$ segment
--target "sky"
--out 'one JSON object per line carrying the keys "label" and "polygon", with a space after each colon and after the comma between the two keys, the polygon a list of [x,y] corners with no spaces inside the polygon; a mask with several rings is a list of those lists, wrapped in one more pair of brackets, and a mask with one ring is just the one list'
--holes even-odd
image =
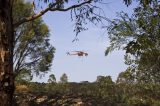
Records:
{"label": "sky", "polygon": [[[53,74],[57,77],[56,78],[58,82],[60,77],[63,73],[66,73],[68,77],[68,81],[72,82],[76,82],[87,81],[92,82],[96,80],[97,76],[111,76],[113,80],[114,81],[115,81],[119,73],[125,70],[127,67],[124,63],[124,51],[115,51],[110,54],[107,56],[103,55],[106,49],[109,45],[109,41],[108,36],[106,29],[101,29],[103,28],[90,24],[89,25],[89,30],[82,32],[78,35],[79,41],[75,42],[72,42],[75,36],[75,32],[73,32],[74,26],[74,22],[71,21],[69,12],[49,12],[43,16],[43,18],[44,22],[49,26],[51,36],[50,39],[51,44],[56,48],[56,51],[54,59],[52,63],[52,66],[50,71],[41,79],[38,80],[41,82],[47,82],[49,74]],[[134,4],[128,7],[124,5],[123,0],[107,0],[107,4],[103,5],[102,7],[105,13],[107,18],[113,19],[116,18],[116,12],[124,11],[130,14],[133,12],[133,7],[135,6]],[[80,51],[84,51],[88,53],[88,57],[69,56],[65,53],[72,51]]]}

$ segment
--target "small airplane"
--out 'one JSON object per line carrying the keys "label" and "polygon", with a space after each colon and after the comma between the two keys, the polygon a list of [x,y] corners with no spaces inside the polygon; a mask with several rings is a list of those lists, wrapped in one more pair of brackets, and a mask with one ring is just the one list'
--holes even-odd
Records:
{"label": "small airplane", "polygon": [[67,55],[76,55],[80,57],[84,56],[88,56],[88,53],[81,51],[70,51],[72,52],[67,52]]}

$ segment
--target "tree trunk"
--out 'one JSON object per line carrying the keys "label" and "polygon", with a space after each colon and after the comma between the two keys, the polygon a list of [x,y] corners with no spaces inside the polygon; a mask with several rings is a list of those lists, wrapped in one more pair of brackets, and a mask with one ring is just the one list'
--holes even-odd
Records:
{"label": "tree trunk", "polygon": [[13,41],[14,35],[12,19],[12,0],[0,0],[0,106],[12,106],[12,101],[14,90],[14,86],[13,69],[13,45],[14,39]]}

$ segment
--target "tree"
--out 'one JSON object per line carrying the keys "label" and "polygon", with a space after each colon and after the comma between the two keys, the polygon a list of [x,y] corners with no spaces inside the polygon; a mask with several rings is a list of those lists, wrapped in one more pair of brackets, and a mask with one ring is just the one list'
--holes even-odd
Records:
{"label": "tree", "polygon": [[114,86],[114,82],[112,80],[111,76],[98,76],[96,82],[97,83],[99,96],[105,100],[105,102],[106,102],[110,104],[111,103],[112,104],[114,100],[113,100],[115,95],[114,94],[115,91],[114,88],[115,90]]}
{"label": "tree", "polygon": [[120,73],[118,77],[116,83],[118,84],[122,84],[120,83],[125,84],[133,84],[137,81],[135,81],[135,77],[134,73],[131,69],[127,69],[126,71]]}
{"label": "tree", "polygon": [[56,78],[54,74],[51,74],[49,77],[48,82],[51,83],[56,83]]}
{"label": "tree", "polygon": [[27,83],[25,82],[30,82],[32,80],[33,76],[32,74],[31,76],[31,72],[27,70],[24,69],[20,71],[18,75],[17,75],[15,79],[17,83],[22,84]]}
{"label": "tree", "polygon": [[14,84],[13,67],[13,49],[14,35],[14,31],[12,17],[12,10],[11,1],[9,0],[0,0],[0,102],[1,100],[0,105],[3,106],[8,106],[12,104],[12,98],[14,91]]}
{"label": "tree", "polygon": [[68,77],[65,73],[61,75],[63,76],[60,77],[60,83],[64,84],[68,82]]}
{"label": "tree", "polygon": [[[29,22],[24,24],[20,26],[15,29],[14,50],[13,65],[14,63],[14,77],[16,77],[19,73],[21,74],[25,74],[24,76],[28,75],[28,77],[33,75],[35,72],[37,76],[38,75],[43,72],[44,73],[48,71],[51,65],[52,60],[54,56],[55,49],[49,42],[49,30],[47,26],[40,17],[32,22]],[[22,0],[17,0],[14,5],[13,12],[13,21],[15,22],[20,19],[24,17],[22,16],[29,16],[33,14],[32,7],[33,6],[29,3],[26,3]],[[24,72],[25,69],[25,73],[20,73],[21,69]]]}
{"label": "tree", "polygon": [[[139,2],[139,4],[145,7],[146,6],[152,4],[152,2],[156,1],[158,0],[135,0]],[[132,4],[132,1],[136,1],[134,0],[124,0],[124,3],[128,6]]]}
{"label": "tree", "polygon": [[160,25],[160,20],[159,13],[160,9],[159,6],[160,6],[159,2],[151,2],[153,3],[147,6],[141,6],[141,5],[136,8],[135,7],[134,14],[131,16],[127,16],[129,15],[123,12],[119,13],[119,15],[120,19],[115,19],[112,21],[110,21],[110,25],[108,27],[108,31],[111,44],[110,45],[107,49],[106,51],[106,55],[110,52],[116,49],[121,49],[126,51],[125,60],[125,64],[129,65],[128,69],[132,70],[132,74],[136,74],[136,81],[143,83],[149,82],[150,83],[159,83],[160,81],[160,56],[160,47],[159,49],[160,43],[160,35],[159,37],[160,29],[159,31]]}

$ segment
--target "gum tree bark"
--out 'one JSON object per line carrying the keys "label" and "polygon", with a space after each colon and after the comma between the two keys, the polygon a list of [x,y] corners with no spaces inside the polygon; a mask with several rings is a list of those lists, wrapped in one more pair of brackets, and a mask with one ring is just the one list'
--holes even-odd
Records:
{"label": "gum tree bark", "polygon": [[13,43],[14,43],[13,39],[14,35],[12,19],[12,0],[0,0],[0,106],[12,106],[12,101],[14,90],[14,86],[13,69]]}

